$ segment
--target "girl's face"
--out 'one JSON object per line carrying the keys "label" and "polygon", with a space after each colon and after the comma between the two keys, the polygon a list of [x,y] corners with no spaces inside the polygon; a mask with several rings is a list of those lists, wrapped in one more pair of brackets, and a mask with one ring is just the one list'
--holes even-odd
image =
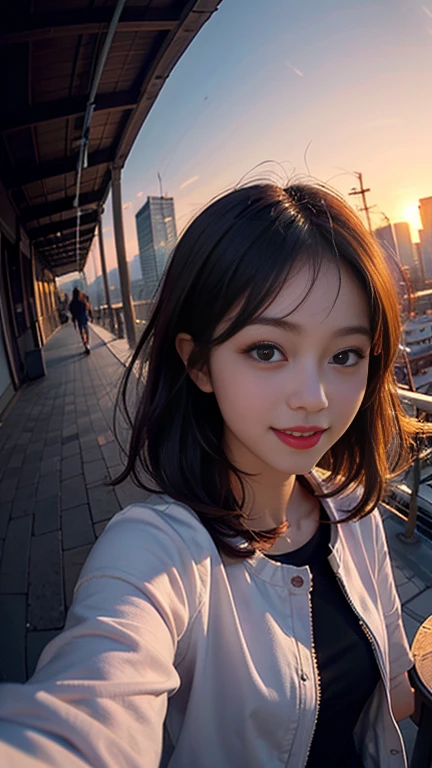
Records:
{"label": "girl's face", "polygon": [[363,290],[347,267],[342,266],[340,291],[336,300],[339,281],[336,266],[325,260],[319,276],[306,300],[295,310],[310,285],[310,272],[307,265],[295,275],[289,278],[284,288],[273,302],[259,317],[233,337],[212,351],[208,379],[200,378],[197,383],[204,391],[214,391],[225,425],[224,438],[227,455],[239,469],[261,475],[271,473],[287,475],[307,473],[345,432],[357,413],[366,391],[370,345],[370,324],[367,302]]}

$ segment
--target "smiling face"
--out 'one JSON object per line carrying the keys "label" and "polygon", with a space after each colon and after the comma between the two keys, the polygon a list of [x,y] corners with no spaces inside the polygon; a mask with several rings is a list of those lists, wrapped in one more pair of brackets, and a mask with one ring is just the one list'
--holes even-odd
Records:
{"label": "smiling face", "polygon": [[[249,325],[211,352],[209,377],[202,375],[196,380],[201,389],[214,392],[225,424],[224,438],[227,455],[240,470],[266,476],[275,473],[285,476],[307,473],[345,432],[357,413],[366,391],[370,345],[368,305],[363,290],[350,271],[342,265],[340,291],[337,297],[339,281],[337,269],[330,261],[324,260],[318,278],[306,299],[298,306],[310,286],[310,272],[307,266],[289,278],[285,286],[268,308]],[[293,431],[307,433],[303,436],[286,434]]]}

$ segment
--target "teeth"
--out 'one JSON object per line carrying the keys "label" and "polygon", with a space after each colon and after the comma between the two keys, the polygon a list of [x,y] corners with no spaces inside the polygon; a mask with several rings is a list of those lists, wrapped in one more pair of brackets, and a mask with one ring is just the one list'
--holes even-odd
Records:
{"label": "teeth", "polygon": [[292,436],[305,437],[310,436],[316,434],[316,432],[296,432],[285,430],[282,431],[286,434],[294,435]]}

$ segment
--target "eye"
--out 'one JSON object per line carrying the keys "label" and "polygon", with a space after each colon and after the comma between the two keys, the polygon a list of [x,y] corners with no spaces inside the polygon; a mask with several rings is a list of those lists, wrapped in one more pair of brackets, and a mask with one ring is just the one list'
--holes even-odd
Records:
{"label": "eye", "polygon": [[330,360],[331,364],[341,367],[352,367],[356,365],[359,361],[365,357],[364,353],[359,350],[355,349],[347,349],[339,352],[334,355]]}
{"label": "eye", "polygon": [[262,363],[279,362],[284,359],[284,356],[280,349],[273,344],[264,342],[252,346],[245,350],[246,354],[249,354],[255,360]]}

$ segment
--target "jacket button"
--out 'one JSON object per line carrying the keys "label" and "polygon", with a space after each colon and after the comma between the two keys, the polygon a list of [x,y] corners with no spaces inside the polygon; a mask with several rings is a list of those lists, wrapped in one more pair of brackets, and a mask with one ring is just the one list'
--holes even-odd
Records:
{"label": "jacket button", "polygon": [[390,752],[391,755],[396,755],[400,753],[400,750],[396,749],[391,749]]}
{"label": "jacket button", "polygon": [[300,677],[300,679],[304,682],[306,682],[308,680],[308,676],[305,672],[301,672]]}
{"label": "jacket button", "polygon": [[291,577],[291,583],[293,587],[299,588],[303,586],[304,582],[304,580],[302,576],[298,575]]}

